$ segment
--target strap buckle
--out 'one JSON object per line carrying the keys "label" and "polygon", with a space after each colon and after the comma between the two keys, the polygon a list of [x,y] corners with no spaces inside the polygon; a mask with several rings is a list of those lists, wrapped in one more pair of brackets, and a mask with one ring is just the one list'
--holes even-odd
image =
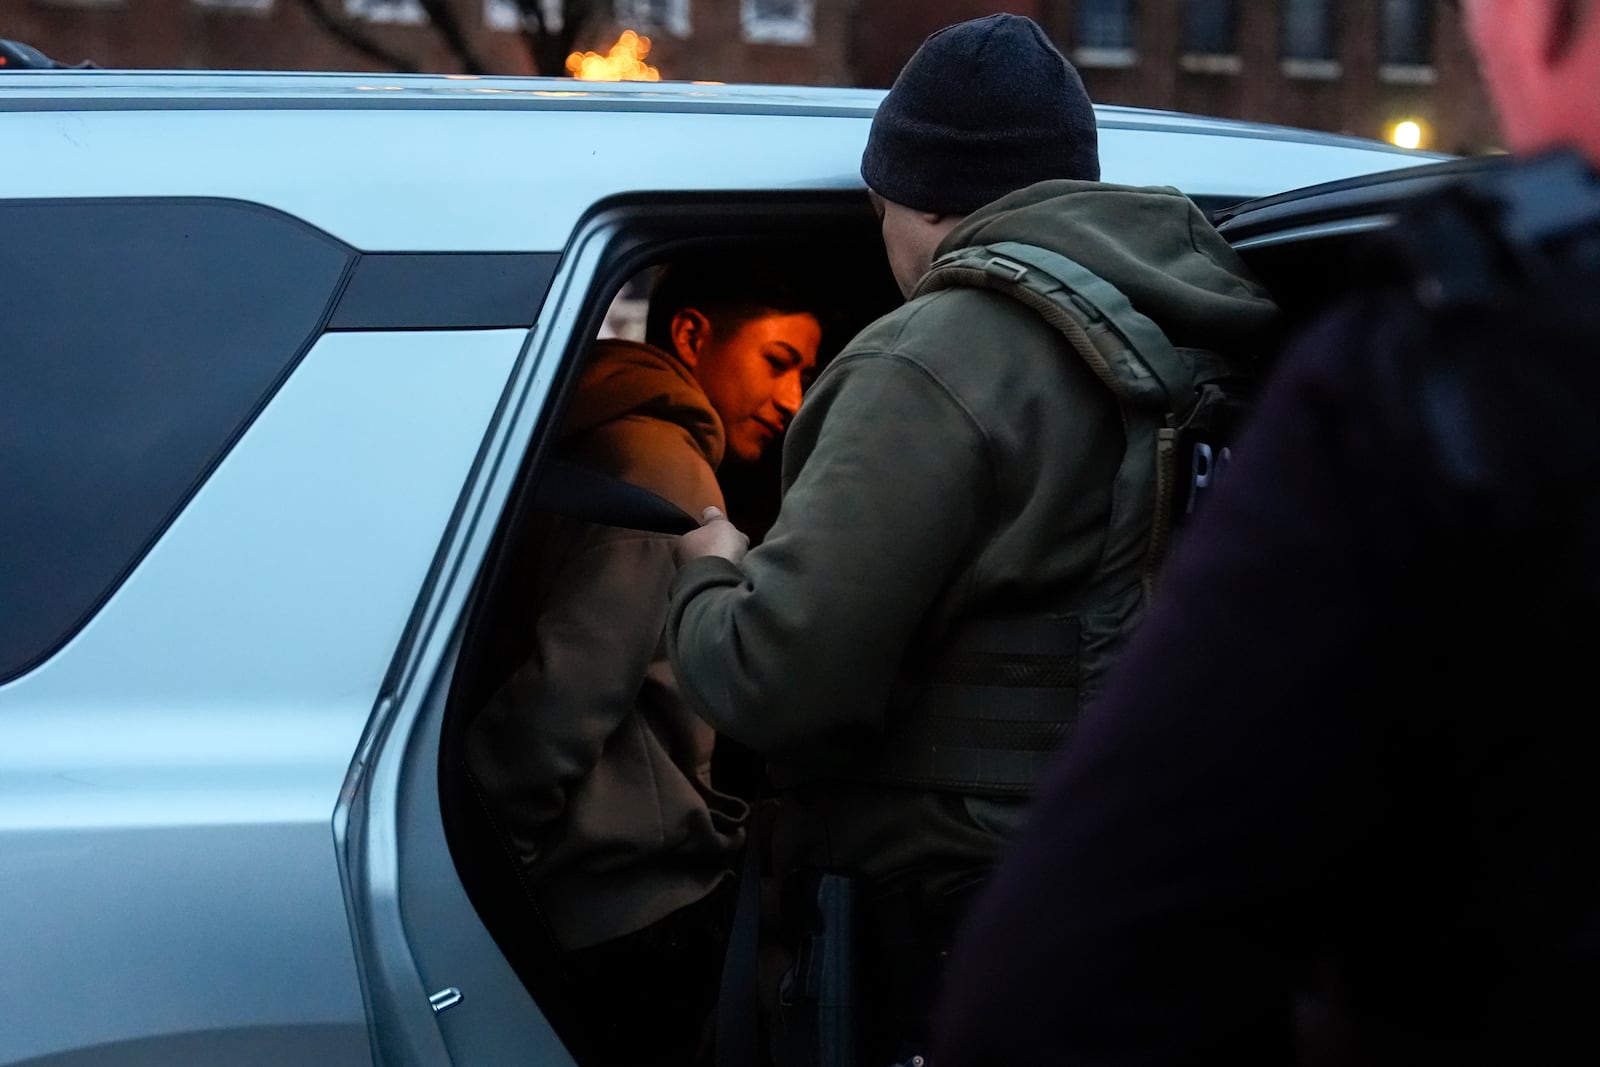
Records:
{"label": "strap buckle", "polygon": [[1028,272],[1027,267],[1014,261],[994,255],[983,264],[983,269],[986,273],[1002,278],[1007,281],[1015,283],[1021,282]]}

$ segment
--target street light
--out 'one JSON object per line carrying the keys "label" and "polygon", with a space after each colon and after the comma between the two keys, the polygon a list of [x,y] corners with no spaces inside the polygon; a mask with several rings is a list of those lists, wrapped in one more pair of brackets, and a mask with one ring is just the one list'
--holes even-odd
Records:
{"label": "street light", "polygon": [[1423,124],[1416,120],[1408,119],[1396,123],[1390,131],[1390,139],[1392,143],[1404,149],[1411,150],[1418,149],[1423,144],[1425,130]]}

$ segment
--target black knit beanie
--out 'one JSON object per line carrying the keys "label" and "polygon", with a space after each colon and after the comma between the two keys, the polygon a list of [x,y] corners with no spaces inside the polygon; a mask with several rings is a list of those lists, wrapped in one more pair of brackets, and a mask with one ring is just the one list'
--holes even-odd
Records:
{"label": "black knit beanie", "polygon": [[1010,14],[997,14],[945,27],[928,37],[900,73],[874,116],[862,162],[862,179],[880,196],[915,210],[963,215],[1014,191],[1047,179],[1099,180],[1100,171],[1094,110],[1078,73],[1031,18]]}

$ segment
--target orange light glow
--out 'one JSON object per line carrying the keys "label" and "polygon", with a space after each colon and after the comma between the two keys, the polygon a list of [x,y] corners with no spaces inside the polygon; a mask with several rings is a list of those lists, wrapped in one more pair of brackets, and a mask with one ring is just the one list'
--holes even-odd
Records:
{"label": "orange light glow", "polygon": [[651,39],[632,30],[625,30],[604,56],[595,52],[573,52],[566,60],[566,70],[579,80],[602,81],[659,81],[661,76],[658,69],[644,62],[651,49]]}

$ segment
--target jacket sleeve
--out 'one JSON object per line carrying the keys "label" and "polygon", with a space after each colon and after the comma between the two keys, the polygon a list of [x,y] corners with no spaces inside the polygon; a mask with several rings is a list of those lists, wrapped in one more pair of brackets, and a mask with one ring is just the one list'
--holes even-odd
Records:
{"label": "jacket sleeve", "polygon": [[979,426],[948,388],[923,367],[893,353],[864,352],[842,355],[808,395],[784,448],[790,483],[775,525],[739,567],[713,557],[685,564],[673,584],[668,626],[669,651],[688,698],[716,728],[772,759],[806,758],[880,730],[898,668],[931,604],[959,565],[993,481],[989,446]]}
{"label": "jacket sleeve", "polygon": [[[479,713],[467,735],[467,759],[526,863],[536,858],[544,831],[561,816],[572,793],[598,764],[610,738],[637,705],[648,673],[671,684],[662,641],[669,584],[675,571],[671,537],[591,526],[573,544],[534,611],[530,653]],[[724,502],[709,462],[682,425],[641,415],[619,419],[585,436],[573,458],[659,494],[695,515],[704,505]]]}
{"label": "jacket sleeve", "polygon": [[660,657],[668,585],[674,572],[670,538],[595,527],[579,550],[564,563],[537,616],[530,655],[481,710],[467,735],[467,758],[479,782],[505,820],[505,827],[527,862],[537,857],[542,832],[563,813],[570,793],[597,764],[609,738],[635,707],[647,672]]}

